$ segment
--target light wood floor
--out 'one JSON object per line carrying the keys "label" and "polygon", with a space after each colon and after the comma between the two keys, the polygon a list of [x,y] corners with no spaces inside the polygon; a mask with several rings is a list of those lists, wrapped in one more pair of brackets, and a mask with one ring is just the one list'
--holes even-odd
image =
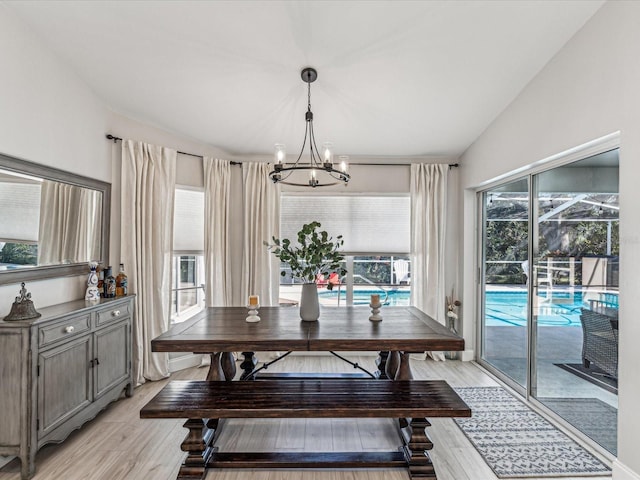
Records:
{"label": "light wood floor", "polygon": [[[139,410],[167,381],[146,383],[137,389],[133,398],[118,401],[59,445],[45,446],[37,455],[35,480],[173,480],[184,455],[178,447],[186,435],[182,420],[139,420]],[[399,444],[394,437],[395,430],[389,421],[365,419],[292,419],[288,420],[232,420],[225,428],[220,440],[224,450],[289,450],[310,451],[395,449]],[[435,445],[431,455],[439,480],[493,480],[497,478],[451,419],[433,419],[429,432]],[[409,480],[405,469],[335,470],[248,470],[236,469],[209,471],[206,480]],[[454,361],[441,362],[412,360],[413,376],[420,379],[444,379],[454,386],[488,386],[498,384],[474,363]],[[270,367],[269,371],[349,372],[354,369],[333,357],[292,356]],[[20,480],[20,461],[14,460],[0,470],[0,480]],[[203,379],[207,369],[192,368],[174,374],[171,379]],[[374,372],[374,357],[352,357],[363,366]],[[611,477],[589,477],[589,480],[609,480]],[[577,476],[563,480],[581,480]]]}

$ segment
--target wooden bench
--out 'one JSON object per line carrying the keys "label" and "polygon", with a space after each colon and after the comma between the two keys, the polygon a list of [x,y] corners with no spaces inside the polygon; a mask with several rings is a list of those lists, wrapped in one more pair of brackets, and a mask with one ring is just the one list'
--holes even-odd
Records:
{"label": "wooden bench", "polygon": [[[428,451],[434,446],[424,429],[431,425],[424,417],[470,417],[471,410],[445,381],[402,380],[398,381],[358,379],[319,379],[305,378],[294,380],[243,381],[228,382],[208,381],[170,381],[140,412],[141,418],[189,418],[184,427],[190,430],[180,448],[188,453],[177,478],[181,480],[203,479],[207,468],[321,468],[407,467],[412,478],[437,479]],[[397,418],[403,444],[396,452],[272,452],[218,452],[214,444],[225,418]]]}

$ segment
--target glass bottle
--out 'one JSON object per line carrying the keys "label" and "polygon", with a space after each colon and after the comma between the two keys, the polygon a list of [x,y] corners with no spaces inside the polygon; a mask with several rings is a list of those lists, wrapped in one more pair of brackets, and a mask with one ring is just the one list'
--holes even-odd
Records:
{"label": "glass bottle", "polygon": [[104,268],[100,263],[97,267],[96,272],[98,277],[98,281],[97,286],[99,294],[100,297],[104,297],[104,277],[105,277],[104,273]]}
{"label": "glass bottle", "polygon": [[108,266],[105,272],[104,285],[104,298],[111,298],[115,297],[116,293],[116,280],[112,273],[112,267]]}
{"label": "glass bottle", "polygon": [[116,278],[116,296],[126,296],[128,293],[128,278],[124,270],[124,264],[120,263],[119,273]]}

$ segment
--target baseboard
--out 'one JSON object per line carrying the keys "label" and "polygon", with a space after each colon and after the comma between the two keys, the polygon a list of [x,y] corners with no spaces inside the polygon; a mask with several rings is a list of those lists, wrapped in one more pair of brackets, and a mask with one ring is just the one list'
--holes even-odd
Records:
{"label": "baseboard", "polygon": [[169,359],[169,372],[171,373],[175,372],[196,366],[200,366],[201,362],[202,355],[189,353],[185,355]]}
{"label": "baseboard", "polygon": [[612,480],[640,480],[640,475],[639,475],[620,462],[618,459],[615,459],[613,463],[612,470]]}
{"label": "baseboard", "polygon": [[459,358],[463,361],[471,361],[475,360],[475,351],[473,350],[464,350],[459,354]]}

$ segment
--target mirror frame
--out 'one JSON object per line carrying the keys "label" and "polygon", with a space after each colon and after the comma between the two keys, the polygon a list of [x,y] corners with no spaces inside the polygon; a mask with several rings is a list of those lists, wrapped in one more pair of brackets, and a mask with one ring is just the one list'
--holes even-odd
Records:
{"label": "mirror frame", "polygon": [[[102,206],[102,241],[99,261],[104,265],[108,260],[109,256],[111,189],[111,184],[87,177],[57,169],[52,167],[37,164],[0,153],[0,169],[56,181],[99,191],[103,193]],[[22,282],[88,274],[88,261],[81,263],[38,266],[18,270],[0,271],[0,285],[16,284]]]}

